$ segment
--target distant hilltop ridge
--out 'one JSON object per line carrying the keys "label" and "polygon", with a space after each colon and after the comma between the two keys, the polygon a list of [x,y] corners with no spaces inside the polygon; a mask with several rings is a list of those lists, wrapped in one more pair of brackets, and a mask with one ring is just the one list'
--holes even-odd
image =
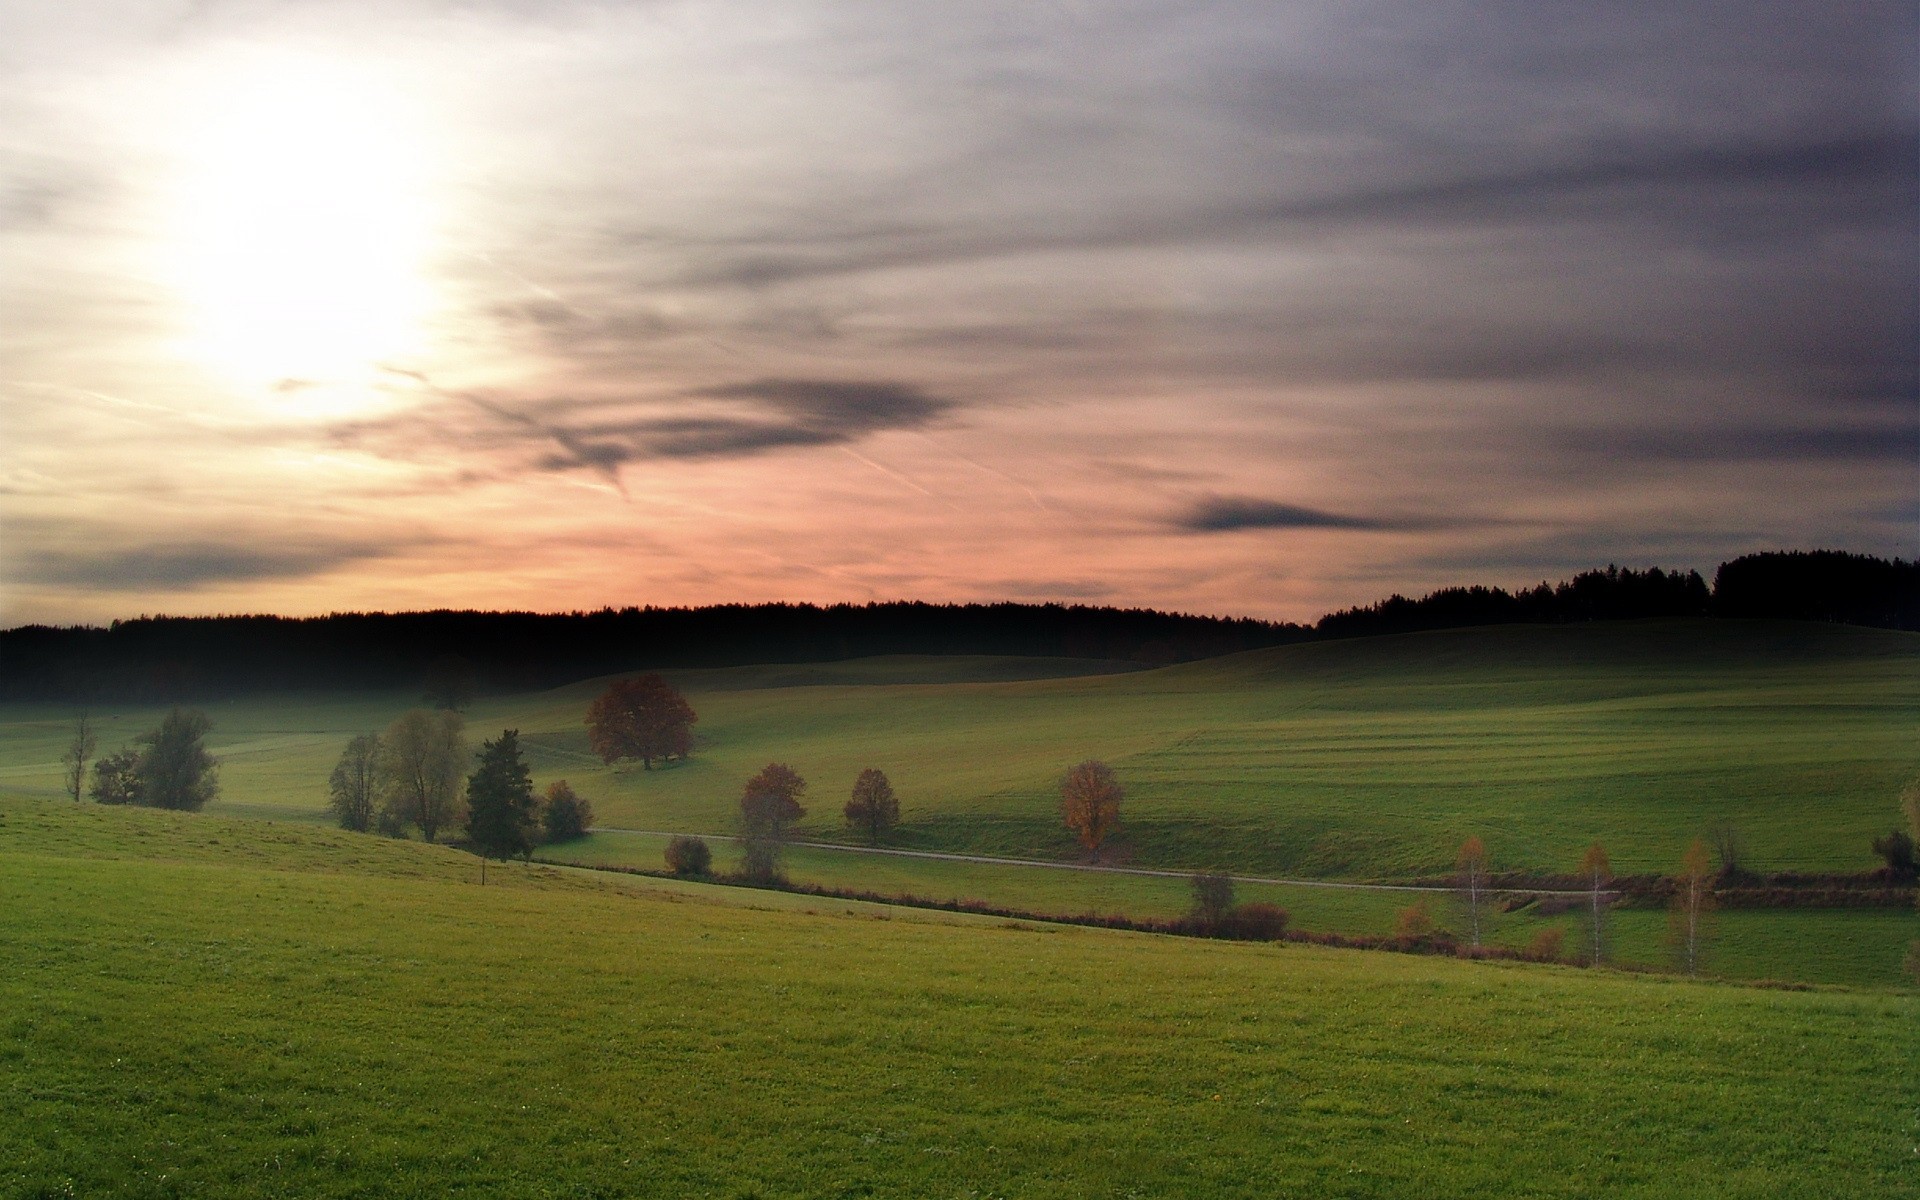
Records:
{"label": "distant hilltop ridge", "polygon": [[102,628],[29,626],[0,631],[0,699],[172,701],[270,690],[413,687],[433,677],[443,686],[524,689],[628,670],[823,661],[889,654],[1060,656],[1163,664],[1288,643],[1492,624],[1561,623],[1670,617],[1801,619],[1920,631],[1920,564],[1823,550],[1753,554],[1720,564],[1710,588],[1698,572],[1604,568],[1516,592],[1481,586],[1444,588],[1417,599],[1400,596],[1328,614],[1312,625],[1086,605],[881,603],[720,605],[692,608],[630,608],[554,614],[466,611],[343,613],[307,618],[271,616],[141,617]]}

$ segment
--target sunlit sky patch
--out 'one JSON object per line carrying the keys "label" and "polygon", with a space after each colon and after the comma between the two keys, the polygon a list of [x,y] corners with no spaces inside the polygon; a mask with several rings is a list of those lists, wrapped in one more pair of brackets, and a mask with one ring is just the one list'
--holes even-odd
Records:
{"label": "sunlit sky patch", "polygon": [[1523,583],[1606,562],[1704,567],[1750,549],[1827,545],[1912,557],[1920,540],[1915,16],[1909,4],[1156,3],[1105,5],[79,2],[0,1],[0,622],[96,620],[147,612],[923,598],[1092,601],[1307,619],[1331,607],[1458,581]]}

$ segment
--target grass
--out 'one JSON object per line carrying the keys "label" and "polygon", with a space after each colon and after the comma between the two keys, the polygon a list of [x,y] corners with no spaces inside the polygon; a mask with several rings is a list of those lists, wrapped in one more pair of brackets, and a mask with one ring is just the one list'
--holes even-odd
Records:
{"label": "grass", "polygon": [[[1090,913],[1160,918],[1178,917],[1191,905],[1191,889],[1186,879],[858,854],[798,845],[786,852],[785,869],[797,885],[914,896],[936,901],[975,900],[1000,909],[1067,915]],[[1890,987],[1907,981],[1902,962],[1908,942],[1920,937],[1920,916],[1910,909],[1752,909],[1723,911],[1712,915],[1708,971],[1731,978]],[[1463,910],[1450,895],[1247,883],[1236,887],[1238,900],[1271,902],[1288,909],[1296,930],[1384,936],[1393,932],[1400,909],[1423,898],[1440,924],[1459,932],[1467,927]],[[600,833],[538,851],[544,861],[662,870],[666,835]],[[1664,911],[1625,909],[1608,915],[1612,960],[1640,969],[1669,970],[1674,965]],[[1493,903],[1482,917],[1488,943],[1523,949],[1545,928],[1561,929],[1569,956],[1585,954],[1588,928],[1582,911],[1541,916],[1531,906],[1509,914]],[[739,849],[733,842],[711,841],[717,873],[739,869]]]}
{"label": "grass", "polygon": [[473,860],[448,850],[310,827],[14,801],[0,808],[0,1195],[979,1196],[1911,1196],[1916,1134],[1907,1075],[1920,1047],[1920,997],[1881,992],[1785,992],[1558,968],[1188,940],[980,920],[536,867],[494,871],[499,886],[477,887]]}
{"label": "grass", "polygon": [[[1489,628],[1283,647],[1150,671],[1085,674],[1103,665],[1076,661],[909,658],[678,673],[701,716],[696,757],[664,771],[605,767],[587,751],[582,715],[604,681],[482,700],[469,715],[475,737],[516,726],[540,781],[565,777],[593,801],[602,824],[694,832],[730,830],[741,782],[769,760],[791,762],[814,784],[803,837],[850,840],[837,813],[859,769],[881,766],[902,795],[900,846],[1068,860],[1077,852],[1057,820],[1057,777],[1085,756],[1109,759],[1128,788],[1125,854],[1141,865],[1342,880],[1441,873],[1466,835],[1481,834],[1498,868],[1569,870],[1589,841],[1604,841],[1621,872],[1670,871],[1690,839],[1716,820],[1739,826],[1758,870],[1853,871],[1874,865],[1867,843],[1899,820],[1893,798],[1920,763],[1920,635],[1829,625],[1723,621]],[[348,736],[389,722],[413,697],[385,695],[267,697],[209,706],[224,767],[221,811],[321,820],[326,775]],[[0,706],[0,792],[55,796],[65,709]],[[103,749],[154,723],[157,709],[109,711]]]}

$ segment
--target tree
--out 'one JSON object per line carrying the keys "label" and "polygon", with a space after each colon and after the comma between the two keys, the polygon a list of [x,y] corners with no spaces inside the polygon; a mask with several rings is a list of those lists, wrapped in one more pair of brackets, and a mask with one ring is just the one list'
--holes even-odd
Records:
{"label": "tree", "polygon": [[94,782],[90,793],[97,803],[107,805],[133,805],[142,803],[141,783],[138,772],[139,752],[129,747],[102,759],[96,764]]}
{"label": "tree", "polygon": [[1063,820],[1097,863],[1101,848],[1118,825],[1123,790],[1110,767],[1098,760],[1087,760],[1076,765],[1068,771],[1061,784]]}
{"label": "tree", "polygon": [[1235,885],[1231,876],[1218,872],[1196,873],[1191,879],[1193,903],[1190,918],[1205,931],[1215,931],[1235,905]]}
{"label": "tree", "polygon": [[465,746],[462,719],[456,712],[412,709],[398,717],[381,736],[380,772],[387,820],[381,824],[404,831],[407,826],[418,826],[425,840],[432,842],[442,827],[457,820]]}
{"label": "tree", "polygon": [[1457,859],[1458,874],[1456,878],[1461,900],[1467,912],[1472,946],[1478,948],[1481,944],[1481,913],[1489,876],[1488,855],[1485,845],[1478,836],[1471,836],[1461,845]]}
{"label": "tree", "polygon": [[586,720],[591,748],[608,764],[624,759],[642,761],[644,769],[650,770],[655,759],[687,758],[691,748],[691,726],[699,719],[683,695],[656,673],[614,681],[590,706]]}
{"label": "tree", "polygon": [[498,738],[483,742],[476,768],[467,781],[467,831],[470,840],[483,856],[505,860],[519,855],[530,860],[539,818],[539,804],[534,795],[530,772],[518,748],[517,730],[507,728]]}
{"label": "tree", "polygon": [[780,857],[792,825],[806,814],[798,801],[807,786],[803,778],[787,764],[770,763],[745,784],[740,804],[741,820],[744,838],[744,871],[749,878],[761,882],[771,882],[780,878]]}
{"label": "tree", "polygon": [[1910,881],[1920,875],[1920,862],[1916,861],[1915,840],[1906,831],[1895,829],[1884,837],[1874,839],[1871,844],[1873,852],[1884,859],[1888,874],[1898,881]]}
{"label": "tree", "polygon": [[895,827],[899,820],[899,806],[897,798],[886,775],[877,768],[864,769],[853,786],[851,798],[844,810],[844,816],[849,825],[867,830],[871,845],[877,845],[883,833]]}
{"label": "tree", "polygon": [[88,765],[97,748],[97,738],[88,713],[82,713],[76,719],[71,737],[61,760],[64,764],[67,789],[77,804],[83,797]]}
{"label": "tree", "polygon": [[1590,955],[1592,965],[1597,966],[1604,961],[1603,920],[1603,887],[1611,878],[1611,869],[1607,854],[1602,845],[1597,840],[1587,849],[1578,867],[1578,874],[1589,883],[1591,904]]}
{"label": "tree", "polygon": [[592,807],[589,801],[577,795],[565,779],[550,784],[546,791],[543,815],[547,841],[552,842],[570,841],[585,836],[593,821]]}
{"label": "tree", "polygon": [[349,741],[331,774],[329,782],[329,806],[343,829],[366,833],[373,827],[380,788],[379,770],[381,743],[377,734],[360,734]]}
{"label": "tree", "polygon": [[463,712],[472,702],[478,690],[476,670],[469,661],[456,655],[442,655],[429,664],[425,674],[422,700],[434,708]]}
{"label": "tree", "polygon": [[1745,846],[1744,839],[1739,830],[1729,822],[1721,821],[1708,828],[1707,835],[1719,864],[1720,878],[1732,880],[1744,874]]}
{"label": "tree", "polygon": [[213,726],[205,713],[175,708],[163,719],[160,726],[135,740],[142,748],[136,769],[140,781],[141,803],[160,808],[196,812],[218,793],[217,762],[205,749],[204,738]]}
{"label": "tree", "polygon": [[1712,867],[1705,841],[1695,838],[1683,856],[1680,874],[1676,877],[1672,913],[1672,933],[1681,964],[1689,975],[1697,975],[1703,957],[1706,917],[1712,906]]}
{"label": "tree", "polygon": [[697,837],[675,836],[668,843],[664,856],[667,867],[677,875],[685,877],[702,877],[710,873],[712,860],[711,850],[703,839]]}

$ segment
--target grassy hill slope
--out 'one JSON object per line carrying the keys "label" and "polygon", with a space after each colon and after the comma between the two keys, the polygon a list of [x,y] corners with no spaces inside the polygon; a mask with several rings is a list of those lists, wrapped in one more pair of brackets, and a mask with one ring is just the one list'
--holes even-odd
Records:
{"label": "grassy hill slope", "polygon": [[479,888],[473,860],[446,850],[297,826],[11,801],[0,810],[0,1195],[226,1195],[1093,1196],[1809,1196],[1898,1194],[1911,1183],[1912,1111],[1902,1080],[1920,1048],[1920,997],[1762,990],[1551,968],[1174,939],[943,917],[745,892],[510,867]]}
{"label": "grassy hill slope", "polygon": [[[667,770],[606,769],[588,751],[582,717],[601,680],[544,693],[484,699],[469,716],[476,736],[517,726],[541,781],[565,776],[594,801],[602,824],[695,832],[731,829],[740,782],[769,760],[789,761],[814,784],[805,836],[843,838],[837,811],[862,767],[886,769],[903,799],[903,846],[1065,859],[1076,852],[1057,821],[1057,777],[1082,757],[1106,757],[1128,785],[1126,853],[1143,865],[1343,878],[1443,872],[1466,835],[1481,834],[1499,867],[1565,868],[1597,837],[1623,872],[1671,870],[1687,840],[1717,820],[1740,826],[1758,869],[1853,870],[1872,866],[1867,842],[1897,821],[1892,798],[1920,762],[1920,635],[1819,624],[1704,621],[1499,627],[1289,646],[1149,671],[1032,678],[1101,664],[909,659],[676,673],[701,715],[695,759]],[[212,707],[228,812],[319,814],[327,772],[347,735],[384,725],[410,696],[272,697]],[[57,789],[58,709],[0,708],[0,790],[51,796]],[[112,713],[108,745],[153,721],[152,711]]]}

